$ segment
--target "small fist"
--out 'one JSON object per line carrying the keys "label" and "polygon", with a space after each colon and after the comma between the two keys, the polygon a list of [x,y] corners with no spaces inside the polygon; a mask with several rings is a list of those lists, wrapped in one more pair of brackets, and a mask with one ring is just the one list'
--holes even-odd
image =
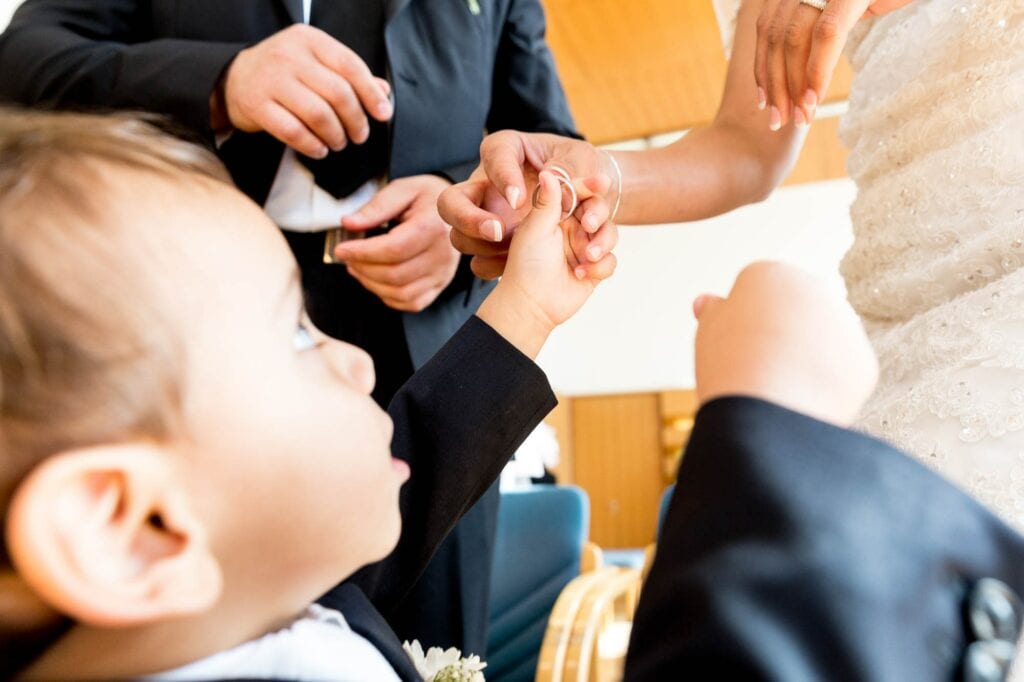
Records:
{"label": "small fist", "polygon": [[844,427],[853,422],[873,390],[878,376],[878,363],[858,317],[843,298],[816,278],[792,266],[767,262],[750,265],[740,273],[727,299],[704,294],[694,302],[694,311],[699,323],[696,344],[697,395],[701,404],[726,395],[743,395],[760,398]]}

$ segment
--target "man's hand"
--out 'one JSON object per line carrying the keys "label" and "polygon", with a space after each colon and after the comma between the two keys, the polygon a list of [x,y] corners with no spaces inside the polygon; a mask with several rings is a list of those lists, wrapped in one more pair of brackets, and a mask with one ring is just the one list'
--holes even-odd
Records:
{"label": "man's hand", "polygon": [[861,17],[882,15],[908,4],[913,0],[829,0],[826,10],[822,11],[796,0],[765,0],[757,25],[757,43],[754,71],[757,84],[759,105],[771,107],[770,124],[772,129],[777,130],[788,123],[791,113],[798,125],[808,125],[813,119],[817,105],[823,100],[851,30]]}
{"label": "man's hand", "polygon": [[878,372],[877,361],[859,319],[844,299],[815,278],[795,268],[777,263],[756,263],[741,271],[727,299],[704,294],[694,302],[694,312],[699,322],[696,344],[697,395],[701,404],[727,395],[742,395],[760,398],[841,426],[850,425],[875,387]]}
{"label": "man's hand", "polygon": [[360,145],[368,139],[370,129],[366,112],[379,121],[387,121],[393,113],[389,100],[390,88],[386,81],[374,77],[367,66],[357,54],[321,30],[305,25],[298,24],[279,32],[237,55],[227,71],[222,84],[222,96],[213,98],[212,114],[214,130],[232,128],[246,132],[265,131],[304,155],[314,158],[324,158],[329,150],[340,151],[351,141]]}
{"label": "man's hand", "polygon": [[346,263],[350,274],[391,308],[417,313],[429,306],[453,279],[461,256],[452,246],[448,236],[449,228],[437,213],[437,196],[451,184],[435,175],[423,175],[394,180],[383,188],[373,199],[354,215],[344,218],[341,225],[349,230],[360,231],[374,228],[396,219],[402,221],[386,234],[361,240],[352,240],[341,243],[335,249],[336,258]]}
{"label": "man's hand", "polygon": [[530,210],[530,204],[540,170],[556,166],[563,168],[572,178],[580,203],[570,221],[578,231],[572,242],[585,247],[578,255],[584,267],[597,262],[615,246],[614,241],[605,241],[617,235],[615,231],[598,231],[610,216],[609,202],[602,196],[610,191],[613,171],[606,155],[585,142],[555,135],[503,131],[486,137],[481,146],[481,165],[469,180],[445,191],[440,198],[439,207],[442,218],[452,226],[452,243],[462,252],[473,256],[472,269],[481,278],[492,279],[501,275],[504,269],[511,237]]}
{"label": "man's hand", "polygon": [[[541,187],[536,206],[519,226],[511,242],[505,274],[495,289],[482,304],[477,315],[528,356],[535,357],[551,331],[571,317],[587,300],[599,282],[611,276],[616,268],[616,257],[609,252],[585,268],[575,255],[570,227],[561,220],[562,197],[560,184],[553,173],[543,172],[538,176]],[[609,222],[600,227],[598,233],[605,231],[616,232],[616,226]],[[607,239],[612,243],[616,242],[614,233]]]}

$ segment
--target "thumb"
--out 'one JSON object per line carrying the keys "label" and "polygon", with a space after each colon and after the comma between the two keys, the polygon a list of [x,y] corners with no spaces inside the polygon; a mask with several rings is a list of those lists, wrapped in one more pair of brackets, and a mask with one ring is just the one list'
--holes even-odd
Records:
{"label": "thumb", "polygon": [[384,224],[400,215],[410,206],[416,195],[403,190],[401,183],[393,182],[386,185],[367,203],[356,212],[342,219],[342,225],[346,228],[352,230],[365,230],[374,228]]}
{"label": "thumb", "polygon": [[556,225],[561,221],[562,207],[562,195],[560,182],[554,174],[549,171],[542,171],[538,177],[539,182],[533,203],[533,209],[525,221],[518,229],[523,230],[529,230],[536,225]]}
{"label": "thumb", "polygon": [[712,310],[725,300],[722,297],[711,294],[700,294],[693,302],[693,313],[695,318],[699,321],[703,315]]}

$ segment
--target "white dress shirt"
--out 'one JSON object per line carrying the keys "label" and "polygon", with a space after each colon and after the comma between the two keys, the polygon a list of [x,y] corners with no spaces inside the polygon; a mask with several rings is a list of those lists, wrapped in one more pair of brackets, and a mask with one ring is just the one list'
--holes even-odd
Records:
{"label": "white dress shirt", "polygon": [[[319,232],[340,227],[341,218],[356,212],[372,199],[382,184],[377,180],[368,181],[348,197],[337,199],[316,184],[312,172],[299,161],[294,150],[286,148],[264,209],[271,219],[284,229],[300,232]],[[303,20],[307,25],[310,19],[312,0],[303,0]]]}

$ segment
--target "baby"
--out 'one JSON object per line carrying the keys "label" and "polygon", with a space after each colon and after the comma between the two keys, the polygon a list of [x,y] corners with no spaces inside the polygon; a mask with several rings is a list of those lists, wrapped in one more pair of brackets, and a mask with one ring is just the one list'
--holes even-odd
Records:
{"label": "baby", "polygon": [[[397,396],[388,416],[370,398],[375,372],[365,352],[319,334],[304,314],[297,267],[280,233],[257,206],[231,187],[212,156],[132,119],[0,113],[0,500],[7,532],[0,567],[1,660],[28,678],[131,678],[163,671],[185,678],[284,674],[304,678],[396,679],[408,676],[409,661],[378,615],[400,602],[448,530],[494,480],[518,445],[555,403],[546,379],[531,361],[555,326],[571,316],[615,266],[614,255],[581,271],[559,221],[562,197],[556,180],[547,177],[532,220],[518,238],[505,279],[460,333]],[[316,609],[309,604],[347,578]]]}

